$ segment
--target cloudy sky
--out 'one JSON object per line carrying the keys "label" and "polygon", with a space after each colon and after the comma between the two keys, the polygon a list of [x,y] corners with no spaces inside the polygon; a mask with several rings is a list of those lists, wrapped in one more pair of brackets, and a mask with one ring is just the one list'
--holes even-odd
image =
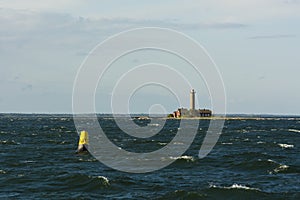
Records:
{"label": "cloudy sky", "polygon": [[[0,112],[53,113],[72,113],[72,92],[74,80],[81,64],[91,50],[98,44],[110,36],[129,29],[143,27],[159,27],[172,29],[184,33],[203,45],[218,67],[223,79],[226,90],[228,113],[300,114],[300,78],[300,0],[294,0],[213,0],[209,1],[199,0],[167,0],[163,1],[119,0],[54,0],[50,1],[40,0],[0,0]],[[101,105],[97,111],[101,113],[109,112],[108,103],[99,101]],[[142,104],[136,104],[133,112],[147,112]],[[170,101],[169,106],[165,109],[170,112],[178,106],[175,102]],[[204,105],[209,107],[209,98],[204,97],[199,94]],[[142,93],[136,96],[142,99],[149,98],[150,94]],[[154,95],[156,100],[166,101],[160,96],[161,90]],[[188,99],[186,104],[181,106],[188,107]]]}

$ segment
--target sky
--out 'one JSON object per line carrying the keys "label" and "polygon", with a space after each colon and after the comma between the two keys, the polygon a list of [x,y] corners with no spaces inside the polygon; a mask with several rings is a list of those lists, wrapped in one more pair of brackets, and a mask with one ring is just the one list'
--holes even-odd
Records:
{"label": "sky", "polygon": [[[300,115],[300,78],[300,0],[217,0],[206,1],[202,0],[173,0],[157,1],[129,0],[125,1],[119,0],[104,1],[100,0],[54,0],[50,1],[40,0],[0,0],[0,112],[43,113],[72,113],[72,94],[74,81],[78,70],[89,52],[97,45],[113,35],[133,28],[150,27],[158,27],[172,29],[187,35],[202,45],[216,64],[223,80],[226,91],[227,114],[285,114]],[[138,92],[133,96],[130,105],[132,112],[147,112],[151,104],[166,104],[166,112],[171,112],[179,106],[189,107],[189,90],[186,93],[187,101],[179,105],[170,96],[166,97],[161,89],[145,87],[144,91]],[[110,104],[106,101],[111,92],[106,88],[97,95],[97,112],[102,113],[110,112]],[[199,107],[210,108],[210,98],[205,88],[195,86],[199,101]],[[138,55],[140,59],[154,54]],[[118,66],[131,64],[125,60]],[[114,84],[108,76],[107,84]],[[163,74],[157,74],[163,78]]]}

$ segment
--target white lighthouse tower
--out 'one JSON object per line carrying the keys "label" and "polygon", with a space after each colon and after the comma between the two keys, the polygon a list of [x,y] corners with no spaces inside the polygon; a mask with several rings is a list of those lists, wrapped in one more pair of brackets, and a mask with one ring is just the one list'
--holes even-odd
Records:
{"label": "white lighthouse tower", "polygon": [[193,88],[190,92],[190,110],[193,111],[195,110],[195,93],[196,93]]}

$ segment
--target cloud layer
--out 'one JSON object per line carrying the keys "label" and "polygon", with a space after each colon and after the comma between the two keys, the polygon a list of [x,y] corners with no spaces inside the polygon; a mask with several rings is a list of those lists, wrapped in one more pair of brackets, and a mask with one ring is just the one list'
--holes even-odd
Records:
{"label": "cloud layer", "polygon": [[[229,99],[247,99],[230,105],[229,111],[237,112],[242,109],[253,111],[264,109],[267,104],[271,111],[278,109],[269,102],[277,101],[276,106],[287,99],[292,99],[296,102],[284,108],[293,112],[300,112],[296,110],[300,97],[297,92],[300,57],[296,55],[299,50],[299,40],[300,0],[213,0],[209,1],[199,0],[181,0],[151,1],[129,0],[125,2],[121,0],[55,0],[51,1],[21,0],[0,0],[0,93],[3,94],[0,99],[0,111],[53,111],[70,112],[71,96],[73,81],[78,68],[91,49],[100,42],[113,34],[132,28],[154,26],[174,29],[186,33],[206,46],[221,67],[229,94]],[[290,77],[279,86],[278,78]],[[261,104],[261,99],[269,103]],[[268,91],[272,94],[265,95]]]}

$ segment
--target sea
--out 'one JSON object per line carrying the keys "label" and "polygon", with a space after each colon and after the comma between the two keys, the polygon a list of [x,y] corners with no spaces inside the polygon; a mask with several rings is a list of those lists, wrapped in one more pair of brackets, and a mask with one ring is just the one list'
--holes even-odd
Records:
{"label": "sea", "polygon": [[[111,168],[95,158],[89,153],[76,154],[78,143],[78,131],[75,127],[72,114],[9,114],[0,114],[0,199],[144,199],[300,199],[300,116],[246,115],[227,116],[224,127],[216,145],[206,157],[199,159],[198,153],[211,120],[219,119],[181,119],[189,121],[187,123],[197,120],[199,125],[197,134],[189,148],[181,155],[177,157],[169,157],[175,161],[164,168],[146,173],[131,173],[119,171]],[[180,120],[176,119],[157,120],[155,126],[162,126],[160,133],[149,138],[138,138],[126,135],[118,126],[113,117],[109,115],[98,115],[98,120],[106,135],[115,145],[133,152],[149,152],[161,148],[173,139],[179,127]],[[128,118],[140,126],[146,126],[152,123],[150,118]]]}

